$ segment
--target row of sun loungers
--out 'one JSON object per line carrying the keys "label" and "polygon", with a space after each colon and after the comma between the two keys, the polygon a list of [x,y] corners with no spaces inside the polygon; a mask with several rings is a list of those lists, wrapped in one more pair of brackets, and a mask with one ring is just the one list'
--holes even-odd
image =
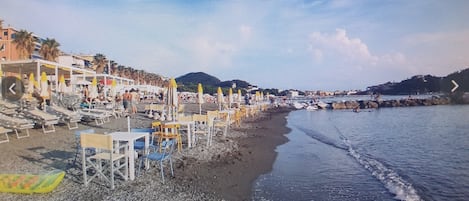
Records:
{"label": "row of sun loungers", "polygon": [[[59,118],[56,116],[43,111],[38,109],[34,109],[32,110],[25,110],[24,113],[29,116],[28,117],[32,118],[35,123],[41,125],[42,127],[43,133],[46,133],[55,132],[55,127],[54,125],[59,123]],[[50,129],[46,130],[46,127],[50,127]]]}

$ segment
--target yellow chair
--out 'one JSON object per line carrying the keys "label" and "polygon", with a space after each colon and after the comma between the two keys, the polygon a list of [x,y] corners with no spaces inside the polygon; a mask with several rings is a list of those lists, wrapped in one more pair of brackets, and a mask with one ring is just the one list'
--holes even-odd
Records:
{"label": "yellow chair", "polygon": [[160,146],[160,153],[162,149],[162,143],[163,139],[175,139],[177,142],[177,146],[179,153],[182,149],[182,138],[179,132],[180,126],[180,124],[162,124],[162,130],[160,133],[159,141],[158,142]]}

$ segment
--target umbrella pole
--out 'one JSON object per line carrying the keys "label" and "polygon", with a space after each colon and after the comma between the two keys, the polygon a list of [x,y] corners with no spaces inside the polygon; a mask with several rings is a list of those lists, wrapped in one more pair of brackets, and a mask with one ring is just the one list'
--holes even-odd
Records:
{"label": "umbrella pole", "polygon": [[202,107],[200,106],[203,105],[199,103],[199,114],[201,114]]}

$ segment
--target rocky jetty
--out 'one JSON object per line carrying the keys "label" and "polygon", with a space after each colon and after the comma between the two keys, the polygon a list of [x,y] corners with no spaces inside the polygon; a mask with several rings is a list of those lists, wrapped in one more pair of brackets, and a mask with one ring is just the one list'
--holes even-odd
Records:
{"label": "rocky jetty", "polygon": [[331,107],[329,108],[336,109],[356,109],[358,108],[363,109],[374,108],[397,107],[423,106],[440,105],[444,105],[452,103],[451,98],[449,97],[439,97],[435,96],[430,98],[424,99],[417,99],[413,98],[396,100],[356,100],[336,102],[328,103]]}

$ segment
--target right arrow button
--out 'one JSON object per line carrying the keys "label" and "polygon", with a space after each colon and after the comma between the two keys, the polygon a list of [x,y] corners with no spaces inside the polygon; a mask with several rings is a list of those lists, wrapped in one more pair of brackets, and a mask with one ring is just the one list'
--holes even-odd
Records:
{"label": "right arrow button", "polygon": [[450,81],[454,84],[454,86],[451,90],[451,92],[453,92],[460,86],[453,80]]}

